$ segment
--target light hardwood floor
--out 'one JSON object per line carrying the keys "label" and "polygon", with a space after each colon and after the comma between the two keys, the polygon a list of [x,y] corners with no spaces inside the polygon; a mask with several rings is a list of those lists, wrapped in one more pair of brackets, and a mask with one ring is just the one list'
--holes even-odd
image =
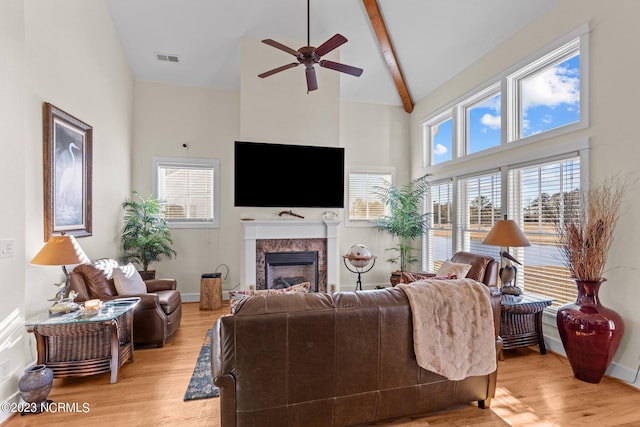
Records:
{"label": "light hardwood floor", "polygon": [[[219,426],[219,402],[217,398],[184,402],[183,397],[206,333],[217,317],[228,312],[228,307],[212,312],[200,312],[197,303],[184,304],[182,324],[178,332],[162,349],[152,348],[136,349],[134,362],[121,367],[118,384],[109,384],[109,373],[83,378],[56,379],[49,397],[56,402],[64,402],[82,408],[82,403],[88,403],[89,411],[85,413],[48,413],[24,416],[14,416],[2,425],[7,427],[28,426],[182,426]],[[536,348],[505,351],[505,360],[499,363],[497,394],[488,410],[479,410],[475,404],[464,405],[447,411],[418,418],[407,418],[377,425],[398,426],[557,426],[640,426],[640,392],[624,384],[606,377],[600,384],[588,384],[574,378],[568,360],[556,354],[539,355]]]}

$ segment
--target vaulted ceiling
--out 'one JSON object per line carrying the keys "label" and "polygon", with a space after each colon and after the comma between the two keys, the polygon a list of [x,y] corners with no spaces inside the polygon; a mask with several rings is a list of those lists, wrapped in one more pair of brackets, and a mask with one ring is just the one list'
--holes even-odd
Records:
{"label": "vaulted ceiling", "polygon": [[[414,101],[418,101],[555,5],[558,0],[310,0],[310,24],[311,44],[317,46],[338,32],[349,40],[339,48],[341,62],[365,69],[361,77],[341,75],[341,97],[350,100],[397,105],[403,102],[376,35],[364,4],[377,4],[401,69],[408,93]],[[269,38],[279,41],[299,40],[300,46],[290,46],[295,49],[306,44],[307,28],[307,0],[106,0],[135,79],[220,89],[240,89],[240,40],[246,38],[260,40]],[[156,53],[178,55],[179,63],[157,61]],[[283,64],[292,59],[288,54],[264,45],[275,56],[283,58]],[[300,74],[299,79],[304,79],[303,67],[296,67],[282,73]],[[335,73],[331,70],[320,69],[317,80],[322,81],[322,73]]]}

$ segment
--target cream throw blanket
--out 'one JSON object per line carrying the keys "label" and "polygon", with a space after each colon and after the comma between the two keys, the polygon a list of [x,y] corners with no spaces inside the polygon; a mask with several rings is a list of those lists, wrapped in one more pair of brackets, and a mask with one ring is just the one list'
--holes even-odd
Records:
{"label": "cream throw blanket", "polygon": [[396,285],[407,294],[411,307],[414,332],[414,349],[419,366],[443,376],[450,380],[461,380],[467,377],[486,375],[495,371],[497,366],[493,315],[488,288],[471,278],[449,280],[429,279],[417,281],[410,284],[402,284]]}

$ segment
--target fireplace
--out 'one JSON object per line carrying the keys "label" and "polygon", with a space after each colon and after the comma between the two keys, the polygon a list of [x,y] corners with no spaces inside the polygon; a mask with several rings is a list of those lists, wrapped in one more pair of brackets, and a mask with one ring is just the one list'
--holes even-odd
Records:
{"label": "fireplace", "polygon": [[340,291],[338,241],[338,226],[340,222],[336,220],[313,220],[302,219],[298,220],[246,220],[241,222],[244,229],[244,243],[241,261],[240,277],[242,289],[266,289],[265,278],[265,254],[271,252],[318,252],[318,259],[317,263],[318,273],[315,289],[319,292]]}
{"label": "fireplace", "polygon": [[265,285],[266,289],[285,289],[291,286],[304,282],[310,282],[309,289],[314,292],[318,292],[318,279],[319,273],[318,264],[318,251],[295,251],[293,252],[269,252],[265,253]]}

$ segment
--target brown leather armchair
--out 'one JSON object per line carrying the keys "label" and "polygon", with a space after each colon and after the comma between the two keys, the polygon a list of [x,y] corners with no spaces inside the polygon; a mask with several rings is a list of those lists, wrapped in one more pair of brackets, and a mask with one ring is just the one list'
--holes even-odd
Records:
{"label": "brown leather armchair", "polygon": [[[140,296],[140,301],[134,309],[134,344],[154,344],[159,347],[163,347],[165,340],[177,331],[181,321],[181,299],[180,292],[176,290],[176,279],[154,279],[145,281],[148,293],[127,296]],[[70,274],[70,289],[78,292],[75,302],[82,302],[91,299],[109,300],[118,298],[123,296],[117,294],[112,275],[113,268],[119,267],[117,261],[110,259],[99,259],[86,264],[78,265]]]}
{"label": "brown leather armchair", "polygon": [[[472,266],[465,278],[471,278],[485,284],[493,291],[497,290],[498,280],[499,263],[493,257],[460,251],[452,255],[451,261],[455,263],[468,264]],[[400,279],[400,283],[409,283],[416,280],[435,276],[435,273],[427,272],[421,272],[419,273],[403,273]]]}

